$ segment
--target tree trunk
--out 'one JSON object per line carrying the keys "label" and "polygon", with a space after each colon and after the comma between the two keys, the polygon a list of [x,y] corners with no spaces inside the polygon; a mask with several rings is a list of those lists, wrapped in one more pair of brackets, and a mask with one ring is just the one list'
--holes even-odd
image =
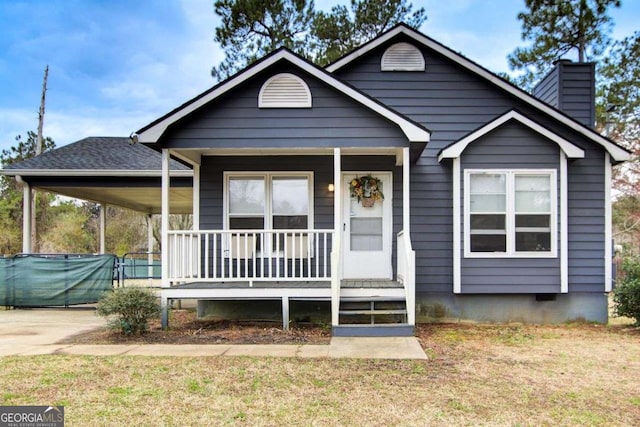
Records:
{"label": "tree trunk", "polygon": [[[35,156],[42,154],[44,140],[43,139],[43,129],[45,109],[48,74],[48,64],[45,68],[41,96],[41,101],[38,116],[37,139]],[[38,252],[37,243],[36,211],[37,209],[37,191],[34,190],[32,195],[31,224],[31,241],[32,243],[31,248],[34,253]]]}

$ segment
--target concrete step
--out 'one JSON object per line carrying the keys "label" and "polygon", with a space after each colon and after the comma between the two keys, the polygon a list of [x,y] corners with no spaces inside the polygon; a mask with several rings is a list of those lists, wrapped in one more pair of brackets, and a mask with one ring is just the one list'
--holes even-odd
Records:
{"label": "concrete step", "polygon": [[364,324],[350,325],[343,325],[333,326],[332,331],[332,336],[337,337],[409,337],[414,336],[414,326],[404,323],[400,323],[396,324],[380,324],[368,325]]}

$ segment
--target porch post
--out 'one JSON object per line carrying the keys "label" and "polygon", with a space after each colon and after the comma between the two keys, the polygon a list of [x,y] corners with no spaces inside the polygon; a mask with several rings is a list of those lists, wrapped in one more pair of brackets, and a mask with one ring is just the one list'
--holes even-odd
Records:
{"label": "porch post", "polygon": [[102,203],[99,206],[99,254],[105,254],[106,249],[106,213],[107,205]]}
{"label": "porch post", "polygon": [[199,218],[200,206],[200,165],[194,163],[193,168],[193,172],[192,195],[193,199],[192,206],[192,218],[193,224],[192,228],[195,232],[199,230],[200,222]]}
{"label": "porch post", "polygon": [[[168,149],[162,149],[162,166],[161,189],[161,274],[162,278],[161,285],[163,289],[169,287],[169,238],[168,234],[169,228],[169,198],[170,182],[169,167],[170,153]],[[161,300],[162,316],[161,320],[163,329],[168,328],[168,302],[166,297],[162,295]]]}
{"label": "porch post", "polygon": [[403,228],[405,236],[410,240],[410,163],[409,148],[405,147],[403,150]]}
{"label": "porch post", "polygon": [[32,249],[31,242],[31,222],[32,194],[30,186],[27,182],[22,181],[23,189],[23,243],[22,252],[26,254],[31,253]]}
{"label": "porch post", "polygon": [[283,329],[285,330],[289,330],[289,316],[290,318],[289,311],[289,297],[287,296],[283,296],[282,299],[282,307]]}
{"label": "porch post", "polygon": [[148,276],[149,284],[152,285],[153,270],[153,253],[152,255],[154,245],[153,226],[153,214],[149,214],[146,216],[147,234],[147,245],[148,257],[147,261],[148,265]]}
{"label": "porch post", "polygon": [[340,292],[342,250],[341,249],[342,225],[342,188],[341,165],[341,148],[334,148],[334,227],[333,246],[331,256],[331,281],[332,291],[331,298],[332,326],[337,326],[339,322]]}

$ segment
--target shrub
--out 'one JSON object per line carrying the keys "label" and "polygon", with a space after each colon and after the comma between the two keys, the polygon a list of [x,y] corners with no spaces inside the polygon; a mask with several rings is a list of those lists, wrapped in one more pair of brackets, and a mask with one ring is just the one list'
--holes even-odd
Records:
{"label": "shrub", "polygon": [[640,258],[629,256],[624,259],[622,266],[624,277],[616,286],[613,297],[614,303],[614,312],[616,316],[623,316],[633,318],[638,326],[640,326]]}
{"label": "shrub", "polygon": [[114,317],[110,322],[110,326],[116,329],[120,329],[124,335],[142,334],[148,330],[148,323],[150,319],[159,316],[160,310],[160,306],[155,295],[151,292],[145,289],[137,288],[122,288],[109,293],[105,293],[100,300],[97,306],[97,312],[99,315],[107,318]]}

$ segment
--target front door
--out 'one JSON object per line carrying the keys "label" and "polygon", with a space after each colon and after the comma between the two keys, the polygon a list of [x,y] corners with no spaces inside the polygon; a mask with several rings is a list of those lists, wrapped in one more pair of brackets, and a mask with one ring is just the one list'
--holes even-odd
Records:
{"label": "front door", "polygon": [[[392,279],[391,257],[392,247],[392,174],[388,172],[372,172],[370,173],[344,173],[342,182],[343,200],[343,234],[342,238],[343,254],[342,270],[344,279]],[[362,182],[362,177],[370,175],[373,180],[378,179],[380,190],[385,198],[381,200],[375,200],[371,207],[371,200],[364,200],[370,196],[370,191],[364,190],[363,201],[352,195],[351,184],[354,180]]]}

